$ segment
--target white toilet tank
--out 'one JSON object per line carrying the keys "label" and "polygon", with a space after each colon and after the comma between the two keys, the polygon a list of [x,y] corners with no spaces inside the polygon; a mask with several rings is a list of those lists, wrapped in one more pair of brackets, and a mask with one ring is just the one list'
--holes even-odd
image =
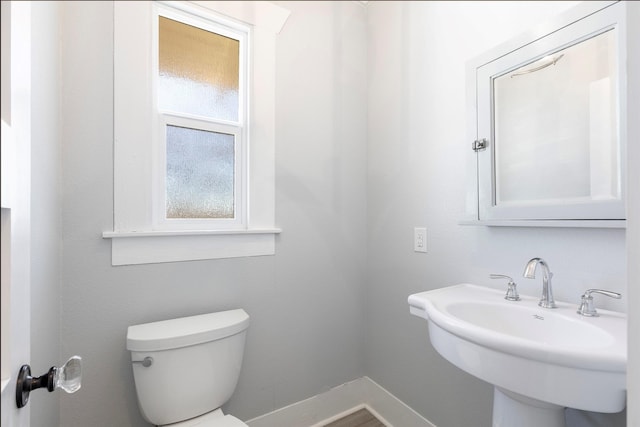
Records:
{"label": "white toilet tank", "polygon": [[155,425],[164,425],[193,418],[221,407],[232,395],[237,384],[242,362],[246,332],[249,325],[249,316],[243,309],[232,310],[130,326],[127,333],[127,349],[131,351],[134,378],[140,410],[145,419]]}

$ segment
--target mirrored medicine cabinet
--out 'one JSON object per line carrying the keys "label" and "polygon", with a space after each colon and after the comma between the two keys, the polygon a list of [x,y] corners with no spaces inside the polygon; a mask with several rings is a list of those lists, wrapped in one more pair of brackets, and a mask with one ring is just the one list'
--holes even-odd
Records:
{"label": "mirrored medicine cabinet", "polygon": [[626,7],[624,2],[584,2],[547,23],[499,46],[467,63],[467,77],[470,171],[468,209],[470,222],[491,225],[504,225],[624,227],[625,210],[626,32]]}

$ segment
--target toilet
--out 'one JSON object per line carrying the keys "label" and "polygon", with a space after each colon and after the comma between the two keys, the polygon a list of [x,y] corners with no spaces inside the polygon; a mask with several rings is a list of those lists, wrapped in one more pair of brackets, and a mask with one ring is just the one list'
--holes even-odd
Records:
{"label": "toilet", "polygon": [[153,425],[179,427],[248,427],[245,423],[230,415],[225,415],[220,408],[227,402],[235,390],[241,369],[246,333],[249,323],[249,316],[243,309],[231,310],[130,326],[127,332],[127,348],[130,352],[139,408],[144,418]]}

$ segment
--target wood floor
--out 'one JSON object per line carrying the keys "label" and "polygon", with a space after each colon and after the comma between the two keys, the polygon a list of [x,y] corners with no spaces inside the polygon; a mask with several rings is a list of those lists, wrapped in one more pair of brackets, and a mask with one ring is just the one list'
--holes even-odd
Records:
{"label": "wood floor", "polygon": [[383,423],[382,423],[376,418],[370,412],[363,408],[363,409],[357,411],[340,419],[330,423],[323,427],[385,427]]}

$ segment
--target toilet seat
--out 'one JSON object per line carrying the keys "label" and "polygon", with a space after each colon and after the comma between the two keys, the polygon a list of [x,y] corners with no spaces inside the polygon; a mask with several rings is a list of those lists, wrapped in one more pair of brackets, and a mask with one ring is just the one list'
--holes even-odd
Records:
{"label": "toilet seat", "polygon": [[220,408],[216,410],[192,419],[168,425],[165,427],[248,427],[246,424],[237,418],[231,415],[225,415]]}

